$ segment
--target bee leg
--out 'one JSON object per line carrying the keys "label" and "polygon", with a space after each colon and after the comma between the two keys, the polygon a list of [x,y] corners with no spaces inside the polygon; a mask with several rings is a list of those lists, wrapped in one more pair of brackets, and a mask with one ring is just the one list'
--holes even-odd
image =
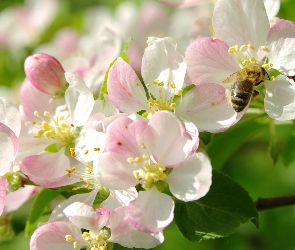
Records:
{"label": "bee leg", "polygon": [[254,90],[252,94],[253,99],[254,98],[258,96],[259,94],[259,92],[255,90]]}
{"label": "bee leg", "polygon": [[264,80],[260,80],[262,81],[256,83],[255,85],[254,83],[254,86],[258,86],[260,83],[264,82]]}

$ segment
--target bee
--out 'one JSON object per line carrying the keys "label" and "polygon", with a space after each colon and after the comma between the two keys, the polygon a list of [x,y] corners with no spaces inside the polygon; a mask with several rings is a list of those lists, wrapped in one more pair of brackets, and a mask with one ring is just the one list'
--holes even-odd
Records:
{"label": "bee", "polygon": [[231,94],[230,98],[231,104],[233,108],[237,113],[243,111],[250,101],[252,96],[255,97],[260,93],[258,91],[254,90],[254,86],[258,86],[260,83],[264,82],[265,75],[267,74],[266,70],[258,63],[249,63],[242,69],[236,72],[229,76],[221,82],[226,83],[233,82],[231,89]]}

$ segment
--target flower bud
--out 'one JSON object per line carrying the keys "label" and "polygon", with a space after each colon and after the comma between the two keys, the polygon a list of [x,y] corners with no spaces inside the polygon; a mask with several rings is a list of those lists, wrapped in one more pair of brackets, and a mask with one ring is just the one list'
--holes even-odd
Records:
{"label": "flower bud", "polygon": [[32,56],[27,57],[24,64],[25,73],[30,82],[38,89],[43,92],[50,95],[59,96],[64,93],[67,86],[67,83],[64,76],[65,72],[58,60],[53,57],[49,55],[44,53],[39,53],[41,54],[36,54]]}

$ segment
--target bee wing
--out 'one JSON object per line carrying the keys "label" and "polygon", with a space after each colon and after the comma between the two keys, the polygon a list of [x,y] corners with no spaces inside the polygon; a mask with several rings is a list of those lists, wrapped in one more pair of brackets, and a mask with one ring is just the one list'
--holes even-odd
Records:
{"label": "bee wing", "polygon": [[237,80],[238,76],[238,72],[236,72],[232,74],[223,80],[222,83],[225,84],[231,83],[232,84]]}

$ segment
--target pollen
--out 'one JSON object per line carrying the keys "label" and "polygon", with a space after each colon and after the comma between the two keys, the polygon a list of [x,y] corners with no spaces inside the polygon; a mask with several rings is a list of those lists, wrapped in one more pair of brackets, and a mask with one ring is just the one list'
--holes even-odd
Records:
{"label": "pollen", "polygon": [[148,190],[152,188],[154,184],[155,184],[159,181],[161,181],[165,180],[166,176],[166,168],[162,165],[156,162],[153,158],[153,157],[145,155],[142,155],[142,157],[130,158],[127,159],[128,162],[138,167],[138,170],[133,171],[133,175],[136,180],[140,183],[145,190]]}
{"label": "pollen", "polygon": [[65,238],[67,242],[71,242],[72,240],[72,236],[70,235],[66,235]]}
{"label": "pollen", "polygon": [[107,241],[110,237],[110,233],[108,229],[101,229],[98,234],[96,234],[90,231],[88,232],[84,232],[82,235],[82,236],[87,243],[86,243],[89,247],[86,249],[97,250],[107,250],[108,248],[108,243]]}

